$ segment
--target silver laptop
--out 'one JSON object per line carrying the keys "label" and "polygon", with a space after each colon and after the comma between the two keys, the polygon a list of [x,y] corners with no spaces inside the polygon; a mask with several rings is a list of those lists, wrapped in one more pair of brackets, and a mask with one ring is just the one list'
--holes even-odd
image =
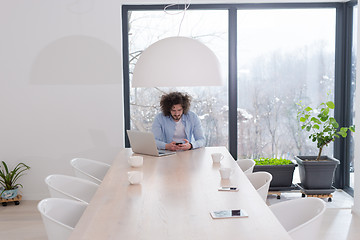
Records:
{"label": "silver laptop", "polygon": [[130,142],[131,147],[133,152],[136,153],[155,156],[163,156],[168,155],[175,154],[175,152],[166,150],[158,150],[156,144],[154,136],[152,132],[144,132],[133,130],[127,130],[127,134]]}

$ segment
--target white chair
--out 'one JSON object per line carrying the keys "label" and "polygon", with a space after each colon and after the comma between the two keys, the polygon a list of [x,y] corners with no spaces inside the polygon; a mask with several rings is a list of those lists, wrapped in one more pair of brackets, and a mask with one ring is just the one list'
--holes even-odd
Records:
{"label": "white chair", "polygon": [[63,175],[49,175],[45,180],[49,190],[51,197],[56,198],[64,198],[76,200],[84,202],[88,204],[97,190],[99,185],[95,183],[88,180],[76,177]]}
{"label": "white chair", "polygon": [[266,172],[258,171],[260,172],[256,172],[248,174],[247,175],[247,176],[249,180],[257,191],[263,200],[266,202],[267,197],[270,184],[272,179],[272,175],[270,173]]}
{"label": "white chair", "polygon": [[98,184],[101,184],[102,181],[107,172],[110,167],[110,165],[105,163],[88,159],[82,158],[76,158],[71,160],[71,164],[75,172],[75,176],[85,179],[89,180]]}
{"label": "white chair", "polygon": [[245,174],[249,174],[252,173],[255,165],[255,161],[251,159],[241,159],[237,160],[237,163],[240,168]]}
{"label": "white chair", "polygon": [[41,214],[42,219],[45,226],[45,229],[49,240],[64,240],[68,239],[87,206],[88,204],[74,200],[59,198],[48,198],[40,201],[37,206],[38,210]]}
{"label": "white chair", "polygon": [[325,205],[324,201],[318,198],[309,197],[307,198],[302,198],[281,202],[270,206],[270,208],[274,214],[290,235],[294,240],[306,239],[307,240],[313,240],[322,239],[319,234],[322,217],[325,211]]}

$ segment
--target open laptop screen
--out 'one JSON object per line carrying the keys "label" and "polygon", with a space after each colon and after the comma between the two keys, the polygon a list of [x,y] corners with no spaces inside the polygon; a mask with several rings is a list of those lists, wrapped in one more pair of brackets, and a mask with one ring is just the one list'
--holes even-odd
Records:
{"label": "open laptop screen", "polygon": [[133,130],[127,130],[127,132],[131,147],[133,152],[141,154],[143,154],[155,156],[159,156],[172,154],[176,153],[171,151],[161,150],[160,151],[157,149],[156,142],[154,136],[152,132],[144,132]]}

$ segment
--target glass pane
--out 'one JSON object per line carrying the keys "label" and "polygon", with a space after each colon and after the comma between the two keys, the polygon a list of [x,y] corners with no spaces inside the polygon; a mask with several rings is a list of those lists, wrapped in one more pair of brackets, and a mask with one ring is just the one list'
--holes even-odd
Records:
{"label": "glass pane", "polygon": [[[129,13],[129,38],[130,80],[131,82],[133,69],[139,56],[143,50],[153,43],[164,38],[174,36],[184,36],[198,39],[212,50],[216,54],[220,61],[224,80],[227,79],[228,53],[228,16],[226,10],[190,10],[177,12],[160,10],[158,11],[133,11]],[[219,87],[196,87],[162,88],[130,88],[130,106],[131,128],[143,131],[150,131],[155,115],[160,112],[159,103],[161,95],[171,91],[177,91],[186,92],[192,96],[191,110],[198,114],[201,120],[207,143],[206,146],[215,146],[220,145],[227,146],[228,142],[228,102],[227,85]],[[227,84],[227,80],[222,81]]]}
{"label": "glass pane", "polygon": [[[358,8],[356,5],[353,10],[353,40],[352,48],[351,73],[351,96],[353,97],[352,102],[352,113],[353,118],[352,120],[354,124],[355,122],[355,97],[356,75],[356,70],[357,48],[357,39],[358,29],[357,22]],[[354,147],[355,145],[354,140],[354,136],[355,135],[351,134],[350,139],[350,150],[349,157],[350,163],[349,167],[350,177],[350,181],[349,186],[353,188],[354,186]]]}
{"label": "glass pane", "polygon": [[[292,159],[294,155],[317,155],[316,144],[310,141],[304,131],[300,131],[300,125],[297,119],[297,104],[301,100],[303,104],[317,106],[320,102],[334,99],[335,23],[335,9],[283,9],[279,10],[238,10],[238,126],[238,158],[281,157]],[[332,156],[333,146],[331,144],[323,150],[323,154]]]}

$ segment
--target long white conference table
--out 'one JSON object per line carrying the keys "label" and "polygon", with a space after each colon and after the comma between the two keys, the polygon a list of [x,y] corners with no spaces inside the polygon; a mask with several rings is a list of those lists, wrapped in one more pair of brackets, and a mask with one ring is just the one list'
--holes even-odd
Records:
{"label": "long white conference table", "polygon": [[[123,149],[119,153],[70,237],[71,240],[88,239],[101,240],[114,239],[134,240],[138,239],[161,240],[180,240],[243,239],[252,239],[261,240],[268,239],[285,240],[291,238],[258,194],[225,147],[207,147],[188,151],[178,152],[174,155],[160,157],[144,156],[144,166],[137,168],[130,167],[127,161],[130,155],[135,155],[131,149]],[[212,210],[243,209],[248,213],[248,217],[244,218],[212,219],[210,212]],[[127,178],[127,171],[138,170],[143,172],[143,181],[137,185],[131,185]],[[232,167],[234,171],[229,180],[221,180],[219,172],[220,166]],[[212,162],[211,153],[220,152],[225,156],[220,164]],[[218,191],[219,186],[237,186],[240,190],[236,192]]]}

